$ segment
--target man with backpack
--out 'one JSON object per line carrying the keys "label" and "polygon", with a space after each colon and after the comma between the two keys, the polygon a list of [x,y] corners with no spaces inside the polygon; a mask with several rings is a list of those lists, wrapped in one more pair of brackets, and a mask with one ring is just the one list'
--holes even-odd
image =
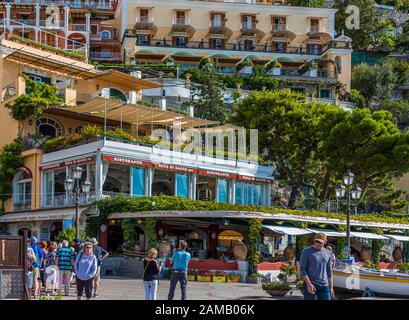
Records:
{"label": "man with backpack", "polygon": [[103,248],[99,246],[98,245],[98,241],[94,238],[93,237],[90,241],[93,245],[93,252],[97,259],[97,263],[98,267],[97,266],[97,271],[94,277],[94,293],[93,297],[98,297],[98,292],[100,281],[100,267],[102,264],[104,259],[108,257],[109,253]]}
{"label": "man with backpack", "polygon": [[33,298],[35,299],[36,297],[40,295],[40,291],[41,287],[39,280],[40,276],[40,267],[43,261],[44,257],[43,251],[42,250],[37,244],[38,241],[36,237],[32,236],[29,241],[30,241],[29,247],[33,250],[35,257],[35,263],[33,260],[32,265],[34,294]]}

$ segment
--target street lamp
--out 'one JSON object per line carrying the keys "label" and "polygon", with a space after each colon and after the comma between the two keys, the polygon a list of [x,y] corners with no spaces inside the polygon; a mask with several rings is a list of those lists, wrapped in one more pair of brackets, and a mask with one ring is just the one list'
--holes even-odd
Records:
{"label": "street lamp", "polygon": [[354,189],[353,186],[355,175],[348,169],[346,173],[344,174],[343,179],[344,185],[336,186],[335,190],[337,201],[339,201],[347,206],[347,211],[346,209],[347,217],[347,258],[350,259],[350,224],[351,204],[355,206],[357,205],[357,201],[361,198],[362,193],[362,189],[357,185]]}
{"label": "street lamp", "polygon": [[80,189],[80,182],[82,175],[83,170],[79,165],[73,169],[73,179],[69,178],[69,177],[65,179],[64,183],[65,191],[70,195],[74,196],[75,200],[75,220],[76,238],[79,239],[79,211],[80,197],[82,196],[86,198],[90,192],[91,186],[91,182],[87,180],[83,182]]}

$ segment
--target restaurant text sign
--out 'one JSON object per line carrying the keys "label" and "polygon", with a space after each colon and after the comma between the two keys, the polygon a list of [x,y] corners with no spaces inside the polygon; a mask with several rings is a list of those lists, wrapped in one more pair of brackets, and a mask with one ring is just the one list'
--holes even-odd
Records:
{"label": "restaurant text sign", "polygon": [[87,157],[78,159],[70,160],[53,164],[49,165],[43,165],[40,167],[42,171],[43,170],[48,170],[53,169],[70,166],[77,164],[81,164],[91,162],[94,160],[94,157],[90,156],[92,157]]}

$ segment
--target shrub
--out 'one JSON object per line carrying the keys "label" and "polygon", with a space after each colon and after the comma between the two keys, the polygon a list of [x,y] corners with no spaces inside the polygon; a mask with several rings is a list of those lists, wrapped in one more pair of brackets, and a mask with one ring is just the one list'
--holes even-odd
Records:
{"label": "shrub", "polygon": [[263,275],[257,272],[253,273],[252,273],[247,276],[247,277],[252,278],[259,278],[263,277]]}
{"label": "shrub", "polygon": [[291,265],[292,264],[288,264],[284,265],[284,263],[280,268],[280,272],[289,276],[295,275],[297,270],[296,267]]}
{"label": "shrub", "polygon": [[273,281],[275,282],[267,283],[262,284],[263,291],[264,290],[285,290],[289,291],[291,288],[289,284],[283,282],[277,281]]}
{"label": "shrub", "polygon": [[133,135],[126,131],[120,128],[116,128],[115,130],[109,130],[105,132],[105,135],[110,137],[117,138],[130,141],[135,141],[135,139]]}
{"label": "shrub", "polygon": [[66,136],[61,136],[59,137],[58,137],[51,139],[48,140],[43,143],[42,147],[44,151],[50,151],[59,148],[63,148],[68,144],[69,140]]}
{"label": "shrub", "polygon": [[92,138],[97,136],[102,135],[103,131],[102,128],[94,124],[89,124],[85,126],[84,126],[81,131],[81,136],[85,139],[87,139]]}
{"label": "shrub", "polygon": [[405,263],[402,263],[398,265],[398,268],[399,272],[405,273],[409,273],[409,262]]}

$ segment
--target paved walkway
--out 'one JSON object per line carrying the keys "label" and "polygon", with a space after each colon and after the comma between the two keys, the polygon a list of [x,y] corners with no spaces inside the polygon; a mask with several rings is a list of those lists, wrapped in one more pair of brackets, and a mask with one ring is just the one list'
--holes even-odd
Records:
{"label": "paved walkway", "polygon": [[[188,299],[193,300],[216,300],[267,299],[274,299],[261,289],[261,284],[231,283],[221,283],[189,282],[188,287]],[[119,277],[104,277],[101,281],[98,300],[145,300],[145,294],[142,280]],[[167,296],[169,288],[169,280],[160,280],[158,292],[158,300],[167,300]],[[279,299],[303,299],[299,290],[289,291],[287,296]],[[72,300],[76,299],[76,289],[72,285],[69,297],[63,296],[63,300]],[[179,284],[175,292],[175,300],[180,300],[181,294]]]}

